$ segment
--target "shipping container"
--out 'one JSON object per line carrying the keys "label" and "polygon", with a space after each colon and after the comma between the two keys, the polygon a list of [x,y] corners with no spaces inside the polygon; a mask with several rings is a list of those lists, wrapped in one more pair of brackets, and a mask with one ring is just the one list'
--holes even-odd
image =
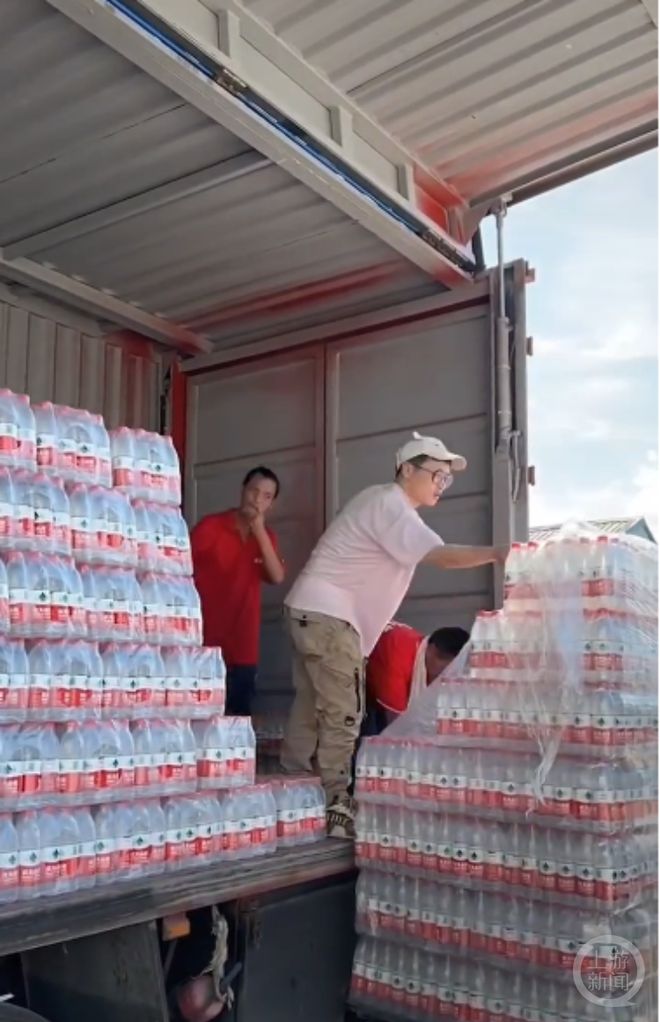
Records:
{"label": "shipping container", "polygon": [[[274,522],[292,579],[325,526],[351,495],[368,484],[391,479],[393,451],[414,428],[437,434],[468,458],[469,469],[427,520],[448,542],[505,544],[528,535],[528,472],[525,291],[534,274],[522,260],[486,270],[479,226],[484,217],[532,195],[657,144],[656,6],[646,0],[408,4],[244,0],[4,0],[0,6],[0,308],[0,387],[104,414],[106,423],[172,432],[182,462],[187,523],[233,502],[246,468],[265,461],[281,475],[283,487]],[[200,969],[212,951],[212,906],[220,906],[230,928],[229,967],[240,964],[234,1022],[341,1022],[353,948],[353,854],[349,844],[327,841],[260,861],[224,864],[0,910],[0,990],[52,1022],[165,1022],[173,1017],[168,997],[174,973]],[[490,569],[445,574],[420,569],[400,614],[423,631],[444,623],[470,626],[476,612],[499,602],[503,579]],[[288,655],[280,622],[283,588],[265,592],[257,709],[266,716],[282,718],[292,697]],[[0,1022],[22,1022],[22,1013],[0,1003]]]}

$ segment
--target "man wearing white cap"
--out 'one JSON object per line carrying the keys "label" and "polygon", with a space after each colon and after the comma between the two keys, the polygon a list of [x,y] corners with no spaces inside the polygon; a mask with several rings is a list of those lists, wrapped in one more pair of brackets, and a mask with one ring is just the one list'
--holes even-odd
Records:
{"label": "man wearing white cap", "polygon": [[293,678],[295,695],[282,747],[282,768],[288,772],[312,772],[316,764],[328,799],[328,834],[339,837],[354,837],[353,806],[348,794],[352,758],[364,708],[364,662],[404,598],[418,564],[424,562],[445,569],[471,568],[491,563],[504,563],[508,550],[493,547],[445,546],[441,538],[421,520],[417,508],[435,506],[455,474],[468,466],[464,457],[449,451],[441,440],[417,434],[397,452],[395,482],[369,487],[351,499],[322,536],[284,603],[293,647]]}

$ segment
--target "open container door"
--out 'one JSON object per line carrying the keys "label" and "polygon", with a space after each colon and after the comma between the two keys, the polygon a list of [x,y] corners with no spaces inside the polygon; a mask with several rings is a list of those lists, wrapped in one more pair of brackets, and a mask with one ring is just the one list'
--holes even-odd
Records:
{"label": "open container door", "polygon": [[[261,658],[256,713],[284,713],[291,695],[288,647],[281,623],[282,599],[325,526],[350,497],[366,486],[392,478],[394,451],[415,428],[438,436],[468,458],[468,469],[426,520],[450,543],[505,543],[527,536],[525,265],[517,262],[506,270],[507,348],[497,359],[497,275],[489,274],[477,283],[445,295],[402,304],[317,328],[183,362],[188,381],[185,504],[189,524],[235,502],[244,473],[255,464],[270,465],[282,478],[282,492],[273,520],[289,570],[284,587],[265,587]],[[490,569],[444,573],[422,567],[398,616],[425,631],[444,624],[471,626],[476,611],[499,603],[502,579]],[[502,410],[511,408],[511,420],[502,434]]]}

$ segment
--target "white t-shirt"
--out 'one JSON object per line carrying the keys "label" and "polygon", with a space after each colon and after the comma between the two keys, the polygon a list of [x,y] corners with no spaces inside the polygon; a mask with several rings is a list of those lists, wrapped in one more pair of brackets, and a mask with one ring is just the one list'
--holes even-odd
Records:
{"label": "white t-shirt", "polygon": [[349,502],[322,536],[284,602],[292,610],[321,613],[349,622],[360,633],[363,655],[370,654],[384,628],[395,614],[411,582],[415,568],[431,551],[443,543],[441,538],[424,523],[399,486],[394,483],[367,488]]}

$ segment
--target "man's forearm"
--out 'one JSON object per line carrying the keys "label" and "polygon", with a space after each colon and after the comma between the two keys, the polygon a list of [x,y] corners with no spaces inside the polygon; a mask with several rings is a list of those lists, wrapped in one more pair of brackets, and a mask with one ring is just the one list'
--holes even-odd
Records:
{"label": "man's forearm", "polygon": [[284,567],[280,558],[276,552],[266,529],[257,529],[254,533],[257,542],[259,546],[263,557],[265,574],[272,584],[280,584],[284,581],[285,575]]}
{"label": "man's forearm", "polygon": [[424,559],[424,563],[429,563],[444,569],[467,569],[495,563],[503,563],[506,558],[506,551],[495,547],[446,545],[437,547]]}

